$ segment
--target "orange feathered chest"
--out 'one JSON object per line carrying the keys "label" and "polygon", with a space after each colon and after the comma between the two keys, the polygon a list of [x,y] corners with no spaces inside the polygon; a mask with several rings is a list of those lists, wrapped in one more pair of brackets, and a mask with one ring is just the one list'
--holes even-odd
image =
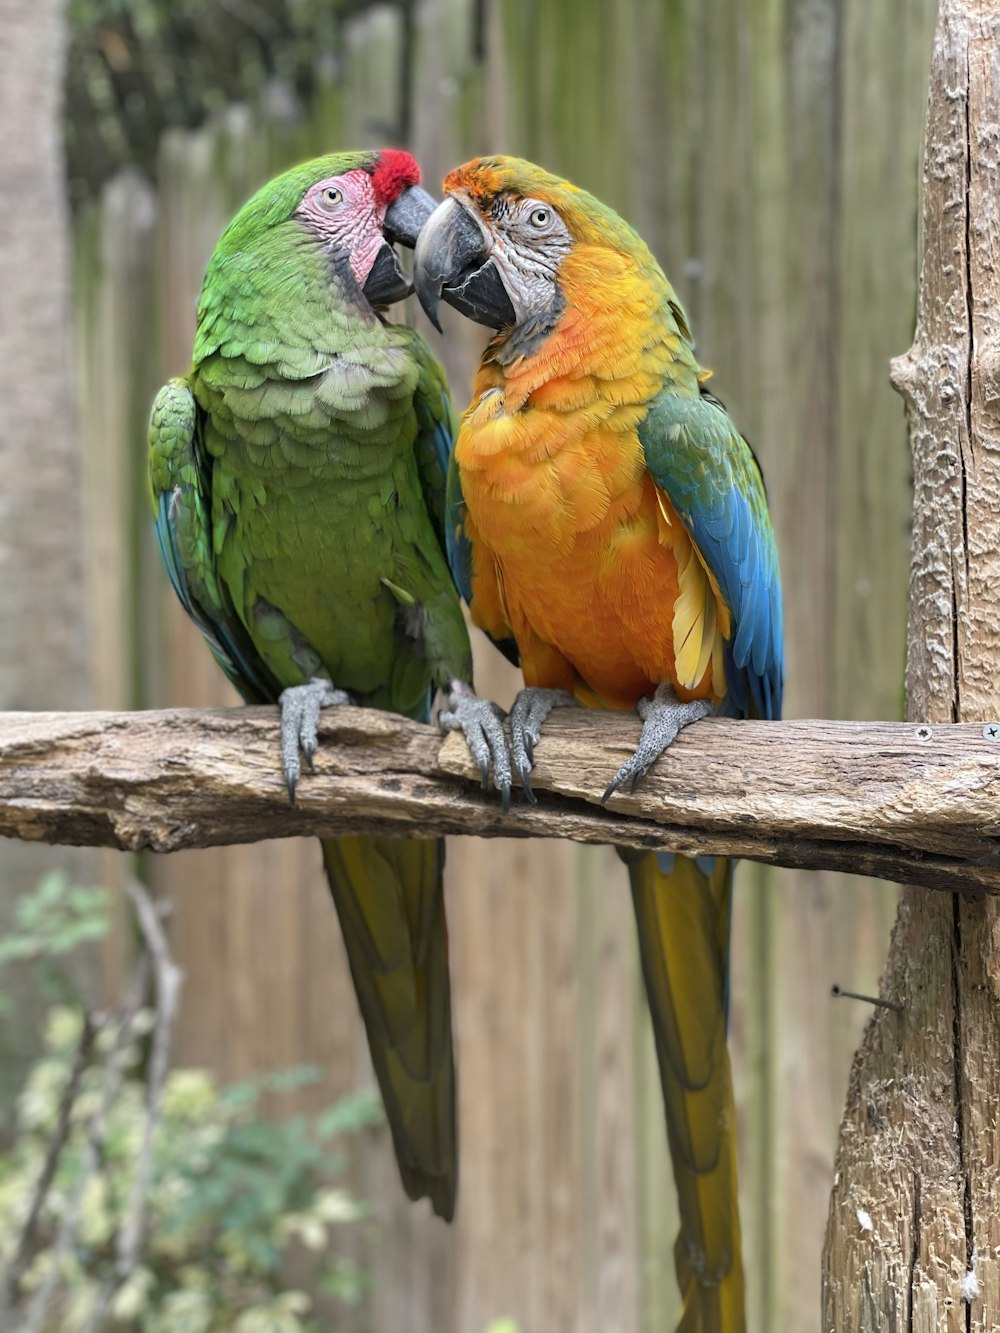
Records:
{"label": "orange feathered chest", "polygon": [[571,373],[542,376],[538,366],[500,376],[495,367],[483,367],[456,445],[473,555],[473,619],[492,634],[502,633],[504,623],[517,639],[526,683],[569,688],[585,703],[628,709],[663,680],[673,683],[682,697],[721,697],[725,687],[721,656],[724,613],[711,580],[667,496],[655,486],[647,470],[638,430],[657,383],[662,383],[664,356],[651,356],[632,370],[620,367],[610,383],[591,374],[577,361]]}

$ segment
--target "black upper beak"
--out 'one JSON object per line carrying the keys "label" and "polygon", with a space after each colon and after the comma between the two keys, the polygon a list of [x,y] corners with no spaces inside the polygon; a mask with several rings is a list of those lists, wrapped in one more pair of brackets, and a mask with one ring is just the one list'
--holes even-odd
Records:
{"label": "black upper beak", "polygon": [[416,185],[404,191],[388,208],[383,224],[384,242],[368,275],[363,288],[364,295],[372,305],[386,305],[403,299],[411,293],[412,287],[401,267],[393,246],[395,242],[413,249],[424,224],[435,210],[436,202],[428,193]]}
{"label": "black upper beak", "polygon": [[423,227],[436,208],[438,202],[419,186],[413,186],[402,192],[387,210],[383,225],[383,232],[388,242],[401,244],[413,250]]}
{"label": "black upper beak", "polygon": [[426,222],[417,242],[415,256],[414,286],[421,304],[433,324],[441,332],[438,309],[441,296],[461,313],[491,328],[502,329],[516,325],[517,316],[499,272],[491,259],[480,227],[466,208],[451,196],[441,203]]}

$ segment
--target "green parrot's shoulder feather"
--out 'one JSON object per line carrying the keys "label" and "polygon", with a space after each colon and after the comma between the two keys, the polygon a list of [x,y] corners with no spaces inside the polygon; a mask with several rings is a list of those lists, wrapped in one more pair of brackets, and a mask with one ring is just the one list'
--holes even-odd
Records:
{"label": "green parrot's shoulder feather", "polygon": [[175,378],[162,387],[154,400],[149,427],[149,483],[158,546],[169,578],[184,608],[204,636],[223,671],[248,703],[274,701],[280,688],[261,661],[218,578],[211,526],[211,466],[201,443],[202,421],[191,387],[185,379]]}
{"label": "green parrot's shoulder feather", "polygon": [[349,284],[333,285],[329,267],[337,262],[327,259],[299,222],[289,218],[250,238],[241,249],[231,251],[220,244],[209,263],[199,301],[194,363],[207,385],[218,379],[221,387],[255,391],[283,378],[296,383],[323,374],[330,367],[331,357],[338,349],[350,347],[361,326],[375,324],[373,314],[352,308],[343,294]]}
{"label": "green parrot's shoulder feather", "polygon": [[417,422],[417,434],[414,446],[423,495],[443,549],[446,545],[445,530],[445,500],[447,473],[458,425],[444,370],[417,331],[401,327],[398,332],[419,371],[413,399]]}
{"label": "green parrot's shoulder feather", "polygon": [[[413,449],[422,501],[430,519],[441,557],[450,565],[450,558],[446,492],[448,476],[458,424],[444,370],[419,333],[404,326],[392,326],[394,345],[403,349],[416,368],[416,378],[412,399],[416,425]],[[471,658],[467,632],[451,581],[442,568],[444,582],[430,602],[424,604],[423,630],[426,645],[435,664],[434,679],[440,686],[453,677],[471,678]]]}
{"label": "green parrot's shoulder feather", "polygon": [[732,617],[732,631],[726,646],[727,711],[770,718],[780,716],[783,679],[782,601],[777,552],[761,471],[751,448],[735,428],[722,403],[700,386],[691,392],[672,385],[659,394],[639,428],[646,464],[655,484],[666,493],[720,589]]}

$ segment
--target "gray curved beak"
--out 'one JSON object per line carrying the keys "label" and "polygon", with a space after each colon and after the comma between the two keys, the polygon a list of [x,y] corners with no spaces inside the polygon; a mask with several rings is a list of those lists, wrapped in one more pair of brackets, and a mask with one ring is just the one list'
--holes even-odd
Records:
{"label": "gray curved beak", "polygon": [[423,308],[434,326],[441,331],[438,315],[439,303],[442,298],[463,314],[493,329],[510,327],[517,323],[516,313],[495,264],[491,260],[483,234],[477,222],[458,200],[449,196],[437,207],[426,222],[416,244],[414,263],[414,287]]}
{"label": "gray curved beak", "polygon": [[391,204],[386,213],[383,225],[383,233],[389,242],[401,244],[413,250],[424,225],[435,210],[438,202],[419,186],[412,186],[406,190]]}
{"label": "gray curved beak", "polygon": [[404,190],[387,210],[383,224],[384,241],[363,288],[364,294],[373,306],[385,306],[407,298],[413,289],[401,266],[393,245],[399,244],[412,249],[416,243],[422,228],[437,206],[432,196],[417,185]]}

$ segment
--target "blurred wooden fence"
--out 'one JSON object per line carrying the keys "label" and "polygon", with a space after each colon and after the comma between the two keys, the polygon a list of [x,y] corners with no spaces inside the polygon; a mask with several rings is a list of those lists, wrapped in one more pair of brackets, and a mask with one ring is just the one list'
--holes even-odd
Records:
{"label": "blurred wooden fence", "polygon": [[[524,154],[596,191],[640,228],[678,286],[716,386],[764,462],[782,555],[789,626],[787,716],[895,717],[900,715],[910,506],[909,463],[902,408],[887,384],[887,358],[908,346],[913,322],[917,176],[934,0],[544,0],[421,0],[406,41],[401,9],[379,6],[346,23],[339,71],[302,124],[266,110],[233,109],[219,124],[162,143],[156,193],[136,175],[119,176],[77,226],[78,322],[85,418],[88,556],[100,707],[206,704],[235,701],[165,584],[151,537],[144,494],[145,414],[158,383],[187,366],[202,268],[228,215],[262,180],[296,159],[337,148],[377,145],[407,131],[432,189],[448,167],[485,150]],[[624,872],[612,854],[565,845],[456,842],[449,848],[448,891],[458,1048],[462,1156],[459,1218],[449,1229],[403,1199],[386,1133],[366,1144],[356,1186],[374,1203],[380,1226],[365,1255],[374,1281],[366,1304],[336,1327],[376,1333],[473,1333],[498,1314],[516,1317],[524,1333],[629,1333],[673,1327],[675,1205]],[[741,867],[734,926],[732,1013],[751,1327],[761,1333],[818,1329],[820,1248],[849,1059],[866,1015],[829,997],[831,983],[875,988],[895,896],[892,887],[827,875],[779,873]],[[174,939],[187,976],[178,1057],[234,1077],[271,1066],[316,1062],[330,1072],[321,1099],[371,1078],[336,923],[311,842],[180,854],[150,865],[157,885],[175,900]],[[461,404],[483,334],[448,313],[443,353]],[[488,645],[477,643],[477,684],[508,703],[517,679]],[[127,941],[120,938],[106,960],[112,979]]]}

